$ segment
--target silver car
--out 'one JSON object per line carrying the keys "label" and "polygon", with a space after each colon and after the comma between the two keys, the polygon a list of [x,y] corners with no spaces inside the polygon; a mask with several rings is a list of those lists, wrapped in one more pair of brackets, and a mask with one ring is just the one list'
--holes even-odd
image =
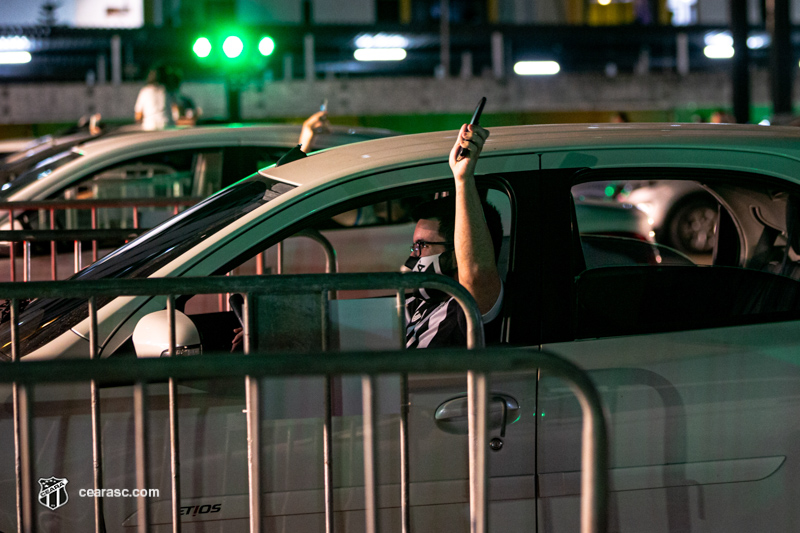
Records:
{"label": "silver car", "polygon": [[[563,355],[589,371],[602,396],[610,434],[610,522],[614,530],[628,532],[793,531],[800,522],[800,450],[800,210],[800,129],[730,125],[711,129],[689,124],[648,124],[624,129],[579,125],[492,128],[477,168],[479,187],[504,214],[505,241],[501,252],[506,288],[503,332],[491,341],[512,346],[536,346]],[[332,149],[286,165],[268,167],[232,185],[83,270],[76,279],[191,276],[253,272],[252,261],[265,252],[270,266],[279,241],[299,272],[324,270],[324,255],[294,236],[311,229],[324,234],[337,250],[341,272],[363,272],[365,249],[375,269],[396,270],[407,256],[414,224],[403,214],[377,216],[369,225],[339,224],[340,215],[386,203],[400,207],[454,187],[447,159],[457,133],[440,132],[371,141]],[[579,529],[581,409],[565,385],[546,373],[492,375],[493,410],[510,416],[494,418],[490,438],[503,441],[490,456],[490,528],[496,531],[562,531]],[[239,389],[185,387],[180,433],[192,440],[181,448],[183,531],[241,531],[247,524],[243,399]],[[588,235],[575,207],[575,186],[624,178],[688,181],[697,184],[721,205],[711,265],[699,265],[675,250],[616,235]],[[311,531],[323,526],[321,414],[312,407],[321,396],[319,380],[268,380],[264,386],[264,512],[270,524],[293,531]],[[436,418],[442,407],[463,400],[464,380],[459,377],[436,380],[412,375],[410,407],[411,513],[415,531],[468,528],[466,428]],[[67,476],[75,488],[92,486],[87,406],[64,414],[56,390],[37,392],[37,474]],[[87,356],[88,332],[85,303],[43,298],[29,303],[21,315],[22,360]],[[359,384],[343,380],[341,405],[334,424],[334,456],[349,461],[335,473],[337,523],[344,529],[361,527],[361,476],[352,466],[360,461],[360,411],[352,405]],[[160,354],[138,351],[130,339],[141,320],[165,309],[164,298],[113,298],[100,305],[98,336],[104,358]],[[124,392],[110,386],[104,393],[104,474],[118,486],[133,487],[131,423]],[[186,295],[178,304],[201,349],[215,351],[229,341],[236,320],[229,311],[215,312]],[[151,477],[163,496],[153,502],[153,523],[166,524],[170,507],[165,402],[152,401]],[[365,323],[371,341],[394,335],[377,321],[382,303],[390,310],[394,300],[353,298],[337,301],[340,331]],[[397,405],[392,390],[381,412],[380,451],[397,450]],[[140,520],[133,501],[106,499],[106,525],[133,527]],[[90,500],[55,511],[64,529],[84,530],[93,523]],[[14,529],[13,483],[0,483],[0,529]],[[396,491],[400,467],[389,461],[381,469],[381,491]],[[397,502],[389,497],[381,502],[386,528],[396,526]],[[9,326],[0,325],[0,349],[9,345]],[[11,419],[4,418],[2,434],[9,435]]]}

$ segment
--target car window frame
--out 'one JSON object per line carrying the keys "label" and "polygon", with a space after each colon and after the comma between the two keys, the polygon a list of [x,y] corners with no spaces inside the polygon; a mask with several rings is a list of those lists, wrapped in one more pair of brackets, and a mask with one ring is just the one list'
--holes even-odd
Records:
{"label": "car window frame", "polygon": [[[366,193],[354,198],[349,198],[337,204],[315,212],[302,219],[275,233],[267,239],[254,244],[230,259],[213,271],[212,275],[223,275],[272,247],[306,229],[313,229],[318,225],[329,220],[337,214],[360,207],[399,198],[419,196],[447,191],[454,193],[454,184],[452,178],[441,178],[423,183],[409,184],[400,184],[394,187]],[[476,176],[477,183],[479,188],[492,188],[506,193],[511,209],[510,231],[512,236],[508,253],[510,258],[513,247],[514,218],[515,206],[509,183],[495,175]],[[409,235],[409,246],[413,236]]]}

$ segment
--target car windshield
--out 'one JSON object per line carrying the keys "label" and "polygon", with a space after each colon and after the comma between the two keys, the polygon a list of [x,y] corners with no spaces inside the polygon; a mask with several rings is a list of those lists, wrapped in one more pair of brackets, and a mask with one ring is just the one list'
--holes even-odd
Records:
{"label": "car windshield", "polygon": [[[135,239],[76,274],[70,279],[77,280],[140,278],[148,276],[199,243],[226,227],[233,221],[247,213],[291,190],[293,186],[255,174],[247,179],[232,185]],[[30,353],[78,324],[88,316],[87,302],[83,299],[50,298],[25,302],[20,318],[20,354]],[[10,325],[7,320],[0,327],[0,359],[10,359]],[[111,298],[98,299],[98,308],[108,302]]]}
{"label": "car windshield", "polygon": [[3,185],[0,189],[0,199],[5,199],[29,185],[49,175],[55,170],[60,167],[83,156],[82,152],[75,150],[68,150],[43,160],[33,168],[21,174],[11,181]]}
{"label": "car windshield", "polygon": [[227,188],[133,240],[76,274],[71,279],[89,280],[94,279],[146,277],[194,246],[223,228],[238,218],[290,190],[293,186],[256,174]]}

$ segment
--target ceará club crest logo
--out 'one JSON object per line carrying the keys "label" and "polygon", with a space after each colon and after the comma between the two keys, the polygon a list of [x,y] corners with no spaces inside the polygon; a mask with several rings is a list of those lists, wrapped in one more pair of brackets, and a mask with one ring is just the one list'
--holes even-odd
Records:
{"label": "cear\u00e1 club crest logo", "polygon": [[49,477],[51,478],[41,478],[38,480],[40,487],[38,498],[39,503],[53,511],[66,504],[69,499],[66,487],[68,480],[64,478]]}

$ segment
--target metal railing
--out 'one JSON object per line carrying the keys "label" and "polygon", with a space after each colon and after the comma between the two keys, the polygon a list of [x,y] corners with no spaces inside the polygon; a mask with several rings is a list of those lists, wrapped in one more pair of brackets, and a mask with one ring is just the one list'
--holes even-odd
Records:
{"label": "metal railing", "polygon": [[[114,242],[118,246],[142,234],[150,228],[140,228],[137,214],[140,207],[173,207],[176,215],[179,207],[193,205],[201,198],[186,197],[185,198],[106,200],[88,200],[21,202],[0,202],[0,212],[6,211],[11,218],[16,213],[32,210],[45,210],[49,212],[50,229],[26,230],[0,230],[0,243],[20,243],[22,248],[22,281],[26,282],[33,281],[31,244],[45,242],[50,244],[50,279],[55,282],[58,278],[57,243],[73,243],[73,274],[82,269],[82,243],[90,242],[92,246],[92,261],[98,261],[98,242]],[[130,207],[134,214],[134,228],[97,229],[97,209],[108,208]],[[89,209],[92,214],[92,227],[85,229],[55,229],[55,210]],[[313,229],[306,229],[292,236],[309,238],[321,246],[326,257],[325,273],[333,273],[337,271],[336,253],[329,240],[318,231]],[[17,253],[16,246],[8,246],[9,260],[9,281],[17,281]],[[277,257],[276,274],[283,274],[283,241],[277,244]],[[258,276],[266,272],[264,254],[258,254],[256,258],[255,272]]]}
{"label": "metal railing", "polygon": [[[177,214],[180,208],[193,205],[204,199],[199,197],[180,197],[178,198],[150,198],[70,200],[49,200],[0,202],[0,213],[6,213],[9,221],[13,221],[16,215],[26,212],[35,211],[42,215],[46,214],[48,229],[30,230],[14,230],[12,223],[8,224],[9,230],[0,231],[0,242],[22,243],[23,255],[23,281],[30,281],[31,252],[30,248],[31,242],[50,242],[51,280],[57,280],[57,242],[73,242],[74,260],[74,272],[79,271],[82,267],[82,242],[92,242],[92,261],[98,260],[98,242],[107,239],[123,242],[140,234],[150,228],[140,228],[139,209],[146,208],[171,207],[173,214]],[[113,229],[98,229],[98,209],[130,209],[133,228]],[[89,211],[91,220],[88,229],[56,229],[56,213],[60,211],[77,211]],[[9,246],[9,281],[16,281],[16,246]]]}
{"label": "metal railing", "polygon": [[[332,375],[362,374],[362,393],[366,524],[368,533],[379,531],[376,495],[374,376],[381,373],[401,374],[400,458],[402,532],[409,533],[408,418],[408,372],[467,372],[468,392],[470,532],[488,532],[487,454],[489,373],[544,369],[567,380],[579,399],[584,415],[583,427],[581,529],[583,533],[605,531],[607,520],[607,446],[606,429],[598,395],[587,375],[574,365],[551,354],[530,350],[442,350],[387,352],[369,354],[337,353],[314,355],[250,353],[258,295],[316,294],[326,303],[332,290],[395,289],[399,330],[405,332],[404,290],[422,287],[440,290],[452,295],[466,313],[468,349],[482,348],[484,341],[480,312],[468,291],[449,278],[432,274],[365,274],[253,276],[193,278],[11,283],[0,283],[0,293],[11,299],[11,339],[12,363],[7,363],[0,374],[0,383],[13,383],[17,485],[18,532],[34,532],[30,425],[33,414],[27,387],[41,383],[90,381],[91,391],[95,489],[102,488],[99,399],[97,389],[99,379],[134,384],[137,488],[146,488],[146,459],[144,451],[146,383],[169,380],[169,410],[173,532],[180,531],[180,477],[176,380],[244,377],[246,396],[250,532],[262,532],[260,452],[259,377],[320,374],[326,376],[323,450],[326,533],[333,533],[332,439],[331,380]],[[108,296],[148,296],[165,295],[170,327],[169,358],[119,361],[99,358],[96,298]],[[18,300],[31,297],[88,298],[90,360],[21,362]],[[175,295],[227,293],[245,293],[244,317],[245,355],[175,357]],[[145,496],[138,497],[138,531],[148,531],[148,508]],[[102,499],[95,499],[96,532],[102,529]],[[326,333],[330,326],[327,304],[322,306],[322,327]],[[330,349],[323,334],[323,350]]]}

